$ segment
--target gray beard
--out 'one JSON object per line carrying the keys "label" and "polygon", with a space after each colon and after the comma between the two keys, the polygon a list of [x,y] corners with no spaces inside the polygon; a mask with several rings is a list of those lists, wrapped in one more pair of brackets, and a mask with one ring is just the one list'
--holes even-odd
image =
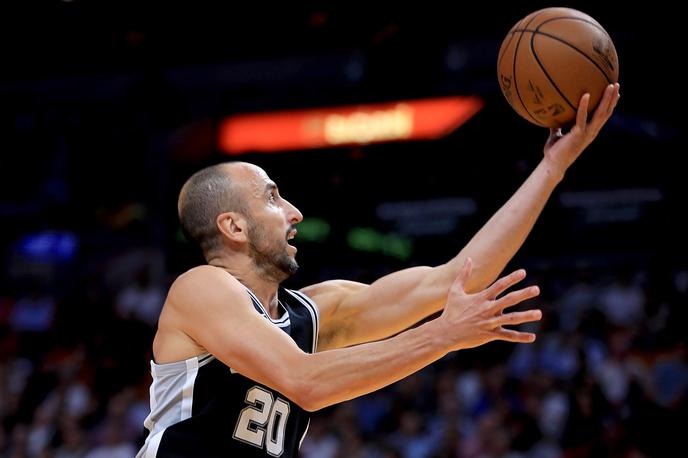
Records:
{"label": "gray beard", "polygon": [[283,282],[297,271],[299,266],[297,262],[287,254],[286,249],[281,251],[274,250],[269,246],[259,246],[266,238],[260,229],[252,223],[249,233],[249,243],[250,255],[257,269],[260,273],[262,277],[279,283]]}

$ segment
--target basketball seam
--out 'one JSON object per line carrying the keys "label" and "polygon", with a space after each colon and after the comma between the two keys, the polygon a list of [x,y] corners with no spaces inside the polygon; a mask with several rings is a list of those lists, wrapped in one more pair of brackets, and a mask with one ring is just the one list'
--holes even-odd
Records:
{"label": "basketball seam", "polygon": [[[545,32],[538,30],[545,22],[539,26],[534,30],[524,29],[520,30],[522,33],[527,31],[536,34],[540,34],[542,35],[558,41],[568,46],[585,57],[588,60],[601,72],[609,84],[613,82],[601,66],[587,55],[587,54],[577,47],[563,39],[555,35]],[[574,18],[556,18],[559,19],[576,19]],[[593,22],[589,24],[594,25]],[[608,39],[610,37],[607,35]]]}
{"label": "basketball seam", "polygon": [[574,106],[563,93],[558,87],[547,71],[544,67],[534,47],[534,41],[535,33],[532,33],[530,43],[531,47],[531,51],[535,59],[542,71],[546,77],[550,82],[555,89],[566,102],[576,113],[578,108]]}
{"label": "basketball seam", "polygon": [[561,16],[550,18],[542,22],[537,28],[538,29],[543,25],[547,23],[552,21],[566,19],[575,20],[579,21],[584,22],[598,29],[602,32],[609,37],[609,36],[605,29],[598,24],[594,22],[590,21],[586,19],[574,16]]}
{"label": "basketball seam", "polygon": [[[502,59],[515,35],[516,30],[514,25],[514,27],[509,33],[509,38],[505,45],[504,44],[504,48],[498,57],[497,66],[499,68]],[[520,21],[515,25],[519,25]]]}
{"label": "basketball seam", "polygon": [[514,32],[511,32],[510,35],[508,42],[505,45],[503,50],[498,57],[497,66],[499,69],[501,61],[513,38],[515,34]]}
{"label": "basketball seam", "polygon": [[[524,110],[536,124],[545,127],[545,125],[535,118],[530,112],[523,101],[518,87],[518,81],[516,71],[517,54],[524,32],[522,31],[520,36],[515,46],[514,53],[512,70],[514,82],[514,87],[519,100]],[[536,14],[525,26],[526,28],[531,23],[537,18],[538,14]]]}

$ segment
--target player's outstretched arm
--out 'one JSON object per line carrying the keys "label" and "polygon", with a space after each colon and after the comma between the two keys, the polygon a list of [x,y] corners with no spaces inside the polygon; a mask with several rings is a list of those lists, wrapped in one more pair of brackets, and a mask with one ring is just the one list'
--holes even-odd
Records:
{"label": "player's outstretched arm", "polygon": [[503,292],[523,279],[524,273],[520,271],[503,278],[486,290],[473,294],[466,293],[464,287],[471,268],[468,261],[448,293],[445,310],[440,317],[387,340],[346,348],[311,354],[301,351],[287,335],[255,311],[245,290],[238,281],[224,271],[211,267],[198,268],[179,278],[172,287],[166,306],[173,309],[178,329],[234,370],[283,394],[307,410],[315,410],[371,392],[406,377],[452,351],[474,347],[495,340],[515,342],[533,342],[534,335],[501,327],[540,320],[540,310],[504,313],[505,309],[537,295],[537,287],[532,287],[512,292],[497,298]]}
{"label": "player's outstretched arm", "polygon": [[591,120],[587,119],[589,95],[584,95],[581,100],[575,126],[564,136],[560,130],[552,130],[545,146],[543,159],[514,195],[500,208],[457,255],[447,263],[436,267],[416,267],[387,275],[369,286],[345,281],[331,281],[304,288],[303,292],[313,298],[321,309],[321,349],[334,348],[381,339],[395,334],[441,309],[449,288],[467,257],[477,260],[472,273],[466,284],[466,292],[479,291],[494,281],[524,242],[556,186],[570,166],[593,140],[610,117],[619,98],[619,84],[608,86]]}

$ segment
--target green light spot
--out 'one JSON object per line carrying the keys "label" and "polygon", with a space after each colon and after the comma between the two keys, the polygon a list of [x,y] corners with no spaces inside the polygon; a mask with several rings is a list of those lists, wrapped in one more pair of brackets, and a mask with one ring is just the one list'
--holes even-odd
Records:
{"label": "green light spot", "polygon": [[370,228],[360,228],[352,228],[347,235],[347,241],[349,246],[355,250],[367,252],[375,252],[380,250],[384,236],[375,230]]}
{"label": "green light spot", "polygon": [[382,252],[388,256],[403,260],[409,259],[412,253],[413,249],[412,241],[407,238],[394,234],[389,234],[383,237]]}
{"label": "green light spot", "polygon": [[350,230],[347,236],[348,245],[353,249],[365,252],[380,252],[388,256],[403,260],[410,259],[413,249],[413,243],[411,239],[395,234],[383,234],[371,228],[362,228],[358,227]]}
{"label": "green light spot", "polygon": [[300,240],[312,242],[322,242],[327,239],[331,230],[330,225],[325,219],[314,217],[306,218],[298,224],[297,229],[298,231],[297,240]]}

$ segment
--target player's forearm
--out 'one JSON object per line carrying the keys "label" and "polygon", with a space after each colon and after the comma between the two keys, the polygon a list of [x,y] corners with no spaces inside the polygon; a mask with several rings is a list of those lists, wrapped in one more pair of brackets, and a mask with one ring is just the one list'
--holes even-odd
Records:
{"label": "player's forearm", "polygon": [[466,257],[471,257],[474,262],[473,273],[465,289],[470,292],[483,288],[492,283],[522,245],[530,232],[557,184],[562,180],[562,173],[550,165],[547,160],[543,160],[516,192],[489,220],[458,255],[448,263],[438,268],[445,284],[449,286],[459,271]]}
{"label": "player's forearm", "polygon": [[301,380],[299,405],[309,410],[316,410],[369,393],[395,382],[413,373],[444,356],[449,350],[449,343],[436,328],[437,324],[433,321],[386,340],[308,355],[304,360],[299,376]]}

